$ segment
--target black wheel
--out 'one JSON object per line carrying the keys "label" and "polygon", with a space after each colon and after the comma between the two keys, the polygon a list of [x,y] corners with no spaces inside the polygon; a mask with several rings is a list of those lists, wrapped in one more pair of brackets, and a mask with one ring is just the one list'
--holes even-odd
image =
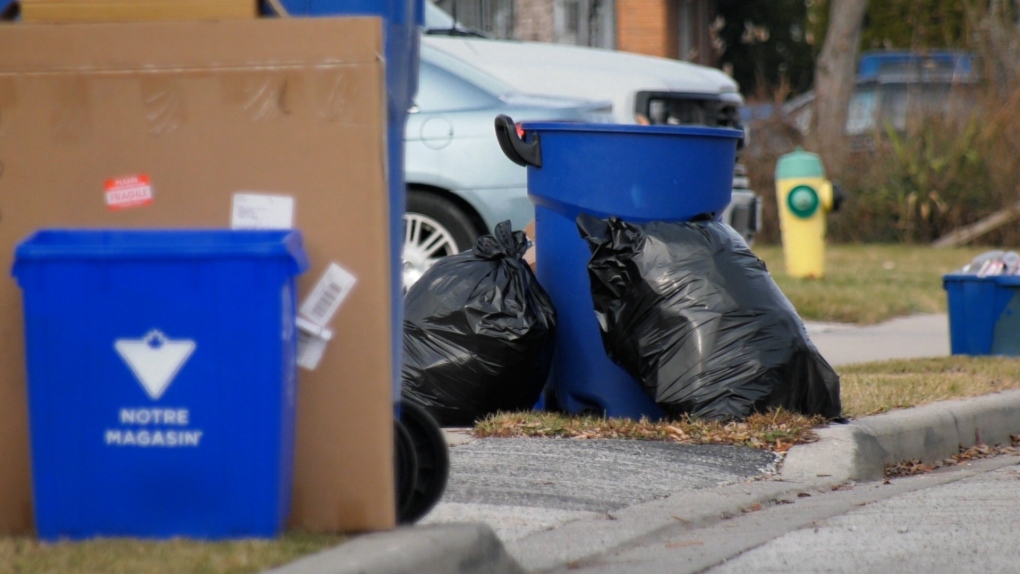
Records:
{"label": "black wheel", "polygon": [[470,248],[479,234],[477,229],[468,215],[452,202],[434,193],[409,189],[407,196],[407,204],[404,217],[405,239],[403,250],[403,272],[404,288],[410,287],[439,258],[459,253]]}
{"label": "black wheel", "polygon": [[398,516],[398,522],[402,524],[411,524],[422,518],[438,503],[447,485],[450,466],[449,452],[445,437],[439,425],[423,407],[404,400],[401,405],[401,421],[411,437],[417,461],[417,478],[408,504],[401,506],[401,512]]}
{"label": "black wheel", "polygon": [[418,465],[414,442],[411,434],[401,421],[395,419],[395,463],[396,503],[398,520],[412,501],[418,479],[417,471]]}

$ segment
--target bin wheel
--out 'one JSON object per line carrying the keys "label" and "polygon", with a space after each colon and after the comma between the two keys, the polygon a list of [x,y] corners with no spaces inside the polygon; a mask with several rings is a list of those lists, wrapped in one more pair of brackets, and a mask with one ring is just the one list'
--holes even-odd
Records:
{"label": "bin wheel", "polygon": [[446,487],[449,475],[450,461],[446,439],[440,426],[424,408],[407,400],[401,403],[401,421],[411,437],[417,462],[417,472],[413,491],[406,505],[401,504],[398,519],[399,524],[412,524],[426,515],[439,501]]}
{"label": "bin wheel", "polygon": [[404,511],[404,507],[409,505],[412,500],[418,478],[417,474],[418,464],[414,442],[410,433],[400,420],[395,420],[395,462],[396,502],[398,517]]}

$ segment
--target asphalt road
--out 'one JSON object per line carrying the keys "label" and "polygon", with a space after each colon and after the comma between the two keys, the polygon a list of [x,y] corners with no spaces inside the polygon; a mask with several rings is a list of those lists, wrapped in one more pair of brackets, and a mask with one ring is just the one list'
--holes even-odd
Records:
{"label": "asphalt road", "polygon": [[574,565],[569,571],[587,574],[646,574],[707,572],[711,574],[872,573],[900,572],[961,573],[1017,573],[1020,549],[1016,532],[1020,526],[1020,497],[1016,496],[1020,478],[1017,456],[988,459],[926,475],[848,486],[835,491],[806,493],[776,501],[771,505],[722,520],[705,528],[684,528],[619,552]]}
{"label": "asphalt road", "polygon": [[774,471],[778,458],[775,454],[755,449],[714,445],[686,445],[641,441],[552,439],[519,439],[474,440],[452,448],[450,480],[440,505],[421,523],[480,521],[490,524],[503,541],[516,540],[528,534],[582,518],[592,518],[629,506],[677,493],[752,479]]}

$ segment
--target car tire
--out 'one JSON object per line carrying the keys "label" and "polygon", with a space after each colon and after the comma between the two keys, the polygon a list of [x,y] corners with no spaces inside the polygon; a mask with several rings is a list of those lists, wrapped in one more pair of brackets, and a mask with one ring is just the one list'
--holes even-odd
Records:
{"label": "car tire", "polygon": [[453,202],[435,193],[417,190],[408,190],[404,222],[405,228],[403,254],[403,276],[405,289],[415,282],[435,261],[442,257],[456,254],[471,248],[479,233],[469,216]]}

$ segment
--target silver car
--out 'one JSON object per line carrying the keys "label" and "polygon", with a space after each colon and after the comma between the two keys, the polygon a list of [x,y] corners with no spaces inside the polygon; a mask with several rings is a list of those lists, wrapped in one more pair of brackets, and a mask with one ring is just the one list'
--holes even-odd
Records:
{"label": "silver car", "polygon": [[508,160],[501,150],[495,137],[494,118],[503,113],[519,121],[568,121],[604,123],[610,121],[611,105],[608,101],[594,101],[572,98],[525,95],[464,61],[424,45],[421,49],[419,87],[405,133],[405,178],[408,189],[403,253],[404,285],[409,286],[440,257],[455,254],[470,247],[478,236],[492,230],[498,222],[509,219],[515,229],[523,229],[534,217],[534,210],[527,196],[527,170]]}

